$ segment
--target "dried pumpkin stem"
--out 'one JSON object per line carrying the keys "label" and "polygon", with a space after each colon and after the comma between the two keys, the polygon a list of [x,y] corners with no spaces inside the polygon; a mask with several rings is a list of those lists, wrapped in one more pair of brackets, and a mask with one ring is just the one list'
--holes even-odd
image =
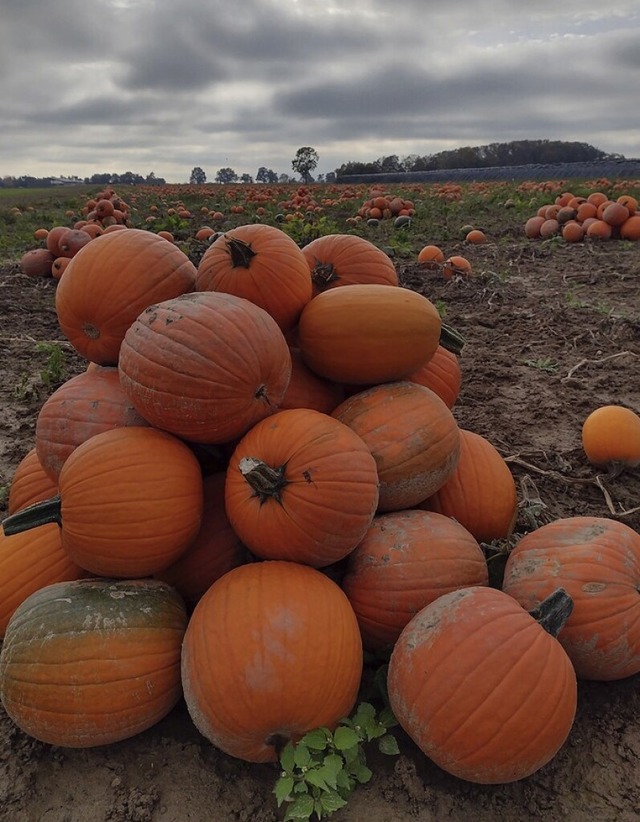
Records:
{"label": "dried pumpkin stem", "polygon": [[286,464],[274,469],[259,459],[252,457],[243,457],[238,464],[238,469],[254,491],[254,495],[259,497],[261,504],[271,498],[280,503],[282,489],[289,483],[285,476]]}
{"label": "dried pumpkin stem", "polygon": [[49,499],[36,503],[18,511],[3,520],[2,525],[5,536],[11,536],[42,525],[54,523],[61,525],[61,497],[57,495]]}
{"label": "dried pumpkin stem", "polygon": [[442,322],[439,341],[443,348],[457,355],[460,355],[466,341],[464,337],[456,330],[450,326]]}
{"label": "dried pumpkin stem", "polygon": [[232,238],[226,240],[226,244],[230,254],[233,267],[238,267],[249,268],[251,264],[252,259],[256,256],[256,252],[253,251],[250,244],[236,238]]}
{"label": "dried pumpkin stem", "polygon": [[322,289],[326,288],[333,282],[339,279],[332,263],[323,263],[318,261],[315,265],[312,272],[312,281],[317,288]]}
{"label": "dried pumpkin stem", "polygon": [[572,613],[574,604],[573,599],[564,588],[558,588],[548,596],[533,610],[530,613],[545,630],[554,637],[556,638]]}

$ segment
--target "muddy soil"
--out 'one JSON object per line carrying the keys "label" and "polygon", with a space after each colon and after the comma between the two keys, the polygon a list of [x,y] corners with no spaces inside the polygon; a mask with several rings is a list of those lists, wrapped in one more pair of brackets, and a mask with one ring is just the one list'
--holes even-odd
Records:
{"label": "muddy soil", "polygon": [[[519,487],[520,507],[515,537],[555,518],[576,515],[613,517],[640,531],[640,468],[610,480],[598,475],[582,453],[579,430],[589,411],[602,404],[623,404],[640,412],[640,245],[609,243],[599,246],[500,242],[479,247],[450,247],[449,253],[462,253],[474,263],[474,278],[444,282],[437,273],[427,273],[413,263],[397,263],[402,282],[446,307],[446,321],[464,334],[467,341],[461,356],[463,385],[454,413],[460,425],[487,437],[507,459]],[[278,773],[275,766],[248,765],[220,753],[195,730],[182,703],[163,721],[138,737],[111,746],[82,750],[61,749],[29,739],[0,711],[0,820],[11,822],[273,822],[283,817],[270,793]],[[633,821],[640,819],[640,674],[618,682],[580,682],[578,715],[568,741],[554,759],[535,775],[510,785],[478,786],[452,778],[430,762],[398,729],[401,756],[368,755],[375,775],[370,783],[357,789],[347,807],[333,815],[336,822],[363,820],[370,822],[434,822]],[[0,485],[9,483],[17,463],[33,445],[38,409],[60,380],[85,368],[66,343],[58,327],[54,307],[55,282],[24,278],[13,263],[0,268]],[[487,547],[496,581],[509,545]],[[58,342],[65,354],[62,371],[50,360]]]}

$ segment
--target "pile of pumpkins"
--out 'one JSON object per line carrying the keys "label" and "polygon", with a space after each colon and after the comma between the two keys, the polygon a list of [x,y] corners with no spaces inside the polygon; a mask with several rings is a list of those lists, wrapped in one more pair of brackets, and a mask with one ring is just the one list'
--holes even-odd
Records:
{"label": "pile of pumpkins", "polygon": [[585,196],[576,196],[570,192],[565,192],[557,196],[553,202],[539,207],[536,214],[527,220],[524,227],[525,235],[531,239],[548,239],[560,235],[566,242],[575,243],[585,239],[598,240],[620,239],[634,241],[640,240],[640,216],[637,199],[628,194],[622,194],[614,200],[601,191],[594,191]]}
{"label": "pile of pumpkins", "polygon": [[60,328],[88,365],[45,400],[36,421],[35,446],[16,468],[0,540],[0,698],[9,715],[23,731],[54,746],[87,747],[123,740],[158,722],[182,696],[199,732],[225,753],[252,762],[275,761],[282,745],[317,727],[335,727],[356,702],[363,672],[363,650],[389,658],[389,701],[400,723],[426,755],[456,777],[479,783],[511,782],[535,772],[553,757],[570,733],[576,707],[576,676],[608,680],[640,671],[640,535],[618,521],[587,517],[558,520],[524,536],[509,555],[502,590],[491,587],[482,544],[509,537],[517,515],[516,487],[508,466],[487,438],[458,427],[452,412],[462,382],[458,358],[440,344],[441,318],[429,299],[400,285],[390,258],[364,238],[338,234],[320,238],[301,249],[280,229],[255,223],[226,231],[208,247],[197,268],[176,245],[138,228],[101,234],[76,252],[56,288],[56,307]]}

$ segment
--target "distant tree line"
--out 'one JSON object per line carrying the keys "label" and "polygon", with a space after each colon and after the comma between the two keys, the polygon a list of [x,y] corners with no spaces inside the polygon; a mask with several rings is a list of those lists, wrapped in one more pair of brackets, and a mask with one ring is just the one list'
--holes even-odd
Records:
{"label": "distant tree line", "polygon": [[608,154],[586,143],[543,140],[521,140],[473,147],[467,146],[424,156],[413,154],[400,158],[396,155],[385,156],[371,162],[349,161],[336,170],[337,179],[344,175],[428,171],[463,168],[482,168],[519,165],[588,162],[598,160],[625,159],[621,154]]}
{"label": "distant tree line", "polygon": [[166,185],[166,179],[156,176],[153,171],[145,176],[129,171],[122,174],[112,173],[97,173],[85,178],[73,176],[49,177],[36,177],[25,175],[19,177],[5,176],[0,181],[0,187],[11,188],[43,188],[56,186],[85,184],[105,186],[124,185]]}

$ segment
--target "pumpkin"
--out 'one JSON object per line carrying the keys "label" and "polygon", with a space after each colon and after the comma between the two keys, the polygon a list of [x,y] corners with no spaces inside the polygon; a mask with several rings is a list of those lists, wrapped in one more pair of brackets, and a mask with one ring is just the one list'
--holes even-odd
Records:
{"label": "pumpkin", "polygon": [[95,575],[133,578],[153,574],[172,564],[189,546],[198,532],[203,506],[202,480],[198,460],[186,445],[171,435],[149,428],[131,426],[113,429],[94,436],[77,447],[63,465],[59,478],[59,496],[16,513],[5,519],[3,525],[7,536],[49,522],[61,522],[63,546],[75,563]]}
{"label": "pumpkin", "polygon": [[28,596],[46,585],[61,581],[77,579],[87,574],[72,561],[63,547],[59,528],[54,524],[47,524],[29,531],[9,537],[5,535],[4,530],[0,528],[0,639],[4,636],[8,622],[14,611]]}
{"label": "pumpkin", "polygon": [[105,366],[117,364],[120,347],[126,331],[140,313],[151,304],[194,290],[196,269],[187,256],[176,246],[150,232],[139,229],[128,229],[100,235],[92,240],[75,255],[60,279],[56,293],[56,310],[62,331],[80,355]]}
{"label": "pumpkin", "polygon": [[[454,255],[447,258],[442,265],[442,273],[445,279],[450,279],[454,277],[472,276],[472,266],[470,261],[465,257],[458,255]],[[541,234],[543,230],[541,227]]]}
{"label": "pumpkin", "polygon": [[402,630],[416,613],[440,596],[460,587],[488,585],[488,569],[484,555],[477,542],[462,525],[444,515],[418,510],[404,510],[376,516],[363,539],[345,561],[345,571],[341,584],[353,608],[359,623],[365,649],[374,652],[391,650]]}
{"label": "pumpkin", "polygon": [[440,264],[444,262],[445,258],[444,253],[440,247],[432,244],[428,244],[419,251],[417,259],[422,266],[428,270],[437,270]]}
{"label": "pumpkin", "polygon": [[296,563],[275,561],[247,564],[228,572],[210,587],[196,606],[185,634],[182,658],[182,678],[186,705],[196,727],[213,744],[229,755],[251,762],[275,761],[288,740],[296,741],[308,731],[323,727],[334,728],[342,717],[348,715],[357,697],[362,671],[362,645],[355,615],[343,591],[323,573]]}
{"label": "pumpkin", "polygon": [[331,288],[339,286],[371,283],[383,285],[398,285],[398,276],[394,265],[386,253],[369,241],[356,235],[340,234],[330,234],[316,238],[302,248],[302,252],[308,263],[311,274],[314,295]]}
{"label": "pumpkin", "polygon": [[640,215],[634,214],[627,219],[620,227],[620,237],[627,240],[636,241],[640,240]]}
{"label": "pumpkin", "polygon": [[487,239],[485,234],[482,230],[478,229],[472,229],[466,234],[465,238],[465,242],[472,244],[482,244],[486,243]]}
{"label": "pumpkin", "polygon": [[428,388],[409,381],[402,381],[374,386],[349,397],[332,412],[332,416],[351,428],[364,442],[375,459],[380,483],[378,511],[389,511],[414,507],[441,487],[454,470],[459,454],[459,429],[451,412],[440,398]]}
{"label": "pumpkin", "polygon": [[48,585],[30,596],[20,605],[9,622],[0,655],[0,698],[8,715],[22,731],[43,742],[63,747],[82,748],[108,744],[129,738],[154,725],[174,707],[181,695],[180,662],[181,645],[187,621],[184,605],[174,588],[155,580],[120,581],[97,579],[86,579]]}
{"label": "pumpkin", "polygon": [[341,288],[333,288],[315,296],[302,312],[298,332],[299,347],[304,361],[317,375],[339,382],[366,385],[392,381],[404,378],[425,364],[434,354],[439,344],[441,321],[437,309],[427,298],[416,292],[400,287],[392,288],[377,284],[364,284]]}
{"label": "pumpkin", "polygon": [[70,378],[51,394],[41,407],[36,420],[35,439],[35,448],[42,467],[49,477],[56,483],[64,462],[77,446],[96,434],[115,427],[131,425],[142,426],[148,424],[134,408],[121,386],[117,368],[97,367]]}
{"label": "pumpkin", "polygon": [[20,264],[21,272],[25,275],[31,277],[49,277],[52,273],[52,267],[54,260],[54,256],[46,249],[37,248],[29,250],[21,257]]}
{"label": "pumpkin", "polygon": [[264,224],[247,224],[227,231],[215,240],[207,249],[202,257],[197,272],[196,285],[197,291],[220,291],[244,298],[259,306],[272,316],[284,332],[296,324],[302,310],[312,295],[311,277],[304,255],[293,239],[280,229]]}
{"label": "pumpkin", "polygon": [[225,471],[218,471],[203,479],[203,493],[204,505],[199,532],[183,554],[169,567],[155,574],[156,578],[163,580],[177,589],[189,606],[193,606],[211,585],[226,572],[248,560],[249,554],[230,525],[225,509],[224,492],[226,475]]}
{"label": "pumpkin", "polygon": [[435,392],[445,403],[449,409],[453,408],[459,394],[462,382],[462,375],[458,356],[440,344],[431,359],[420,368],[408,376],[408,380],[424,386]]}
{"label": "pumpkin", "polygon": [[581,435],[583,448],[589,461],[595,465],[602,466],[616,462],[622,466],[633,467],[640,465],[640,416],[628,408],[616,405],[600,406],[589,414],[583,423]]}
{"label": "pumpkin", "polygon": [[58,490],[57,484],[45,472],[41,464],[34,447],[28,451],[19,463],[14,472],[9,490],[8,505],[8,513],[11,514],[36,502],[48,499],[56,494]]}
{"label": "pumpkin", "polygon": [[282,410],[293,408],[311,408],[329,415],[333,410],[345,397],[345,389],[341,384],[330,381],[318,376],[306,366],[298,348],[290,348],[291,360],[292,365],[291,378],[283,399],[279,407]]}
{"label": "pumpkin", "polygon": [[125,393],[139,413],[154,426],[192,442],[213,444],[229,442],[241,436],[254,424],[275,411],[283,399],[291,375],[291,359],[288,345],[277,323],[267,312],[248,300],[221,292],[199,292],[185,295],[151,306],[141,314],[126,333],[121,350],[119,365],[120,380]]}
{"label": "pumpkin", "polygon": [[232,526],[245,545],[261,558],[287,560],[323,567],[343,559],[361,540],[372,520],[378,501],[378,478],[374,459],[362,439],[347,426],[327,415],[311,409],[288,409],[258,423],[241,439],[231,457],[227,471],[225,494],[227,514]]}
{"label": "pumpkin", "polygon": [[570,660],[555,636],[570,609],[570,598],[562,590],[541,608],[542,624],[506,594],[489,587],[468,587],[441,596],[421,610],[405,627],[391,654],[388,676],[389,699],[394,715],[422,752],[442,769],[461,779],[482,784],[500,784],[516,781],[533,774],[553,758],[568,737],[575,716],[577,697],[576,677]]}
{"label": "pumpkin", "polygon": [[518,501],[515,482],[507,464],[497,450],[488,439],[476,433],[460,429],[460,449],[458,462],[450,476],[436,492],[420,504],[421,508],[441,513],[458,521],[480,542],[490,542],[494,540],[505,539],[511,534],[516,521]]}
{"label": "pumpkin", "polygon": [[574,600],[574,609],[559,639],[573,663],[579,679],[616,680],[639,673],[640,666],[640,534],[623,523],[603,517],[577,516],[555,520],[522,537],[509,554],[504,573],[503,590],[527,608],[534,608],[554,587],[563,586]]}

